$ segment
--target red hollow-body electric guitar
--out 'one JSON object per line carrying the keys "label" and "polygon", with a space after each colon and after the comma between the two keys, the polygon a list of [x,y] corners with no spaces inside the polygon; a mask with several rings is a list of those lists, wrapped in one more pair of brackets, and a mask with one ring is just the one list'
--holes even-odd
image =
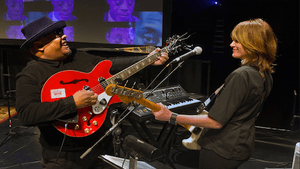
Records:
{"label": "red hollow-body electric guitar", "polygon": [[[53,124],[56,129],[65,134],[72,137],[83,137],[91,135],[101,127],[105,120],[109,105],[122,101],[116,96],[110,96],[105,93],[105,88],[111,84],[115,84],[115,80],[118,79],[124,80],[151,64],[155,62],[162,52],[172,53],[176,53],[177,48],[183,47],[182,38],[185,35],[173,37],[169,40],[169,44],[159,52],[148,56],[140,61],[113,76],[108,72],[113,62],[106,60],[98,63],[90,73],[86,73],[72,70],[61,71],[51,76],[44,84],[41,94],[41,102],[51,102],[71,96],[79,90],[91,90],[99,96],[96,104],[92,106],[80,109],[78,109],[77,117],[67,122],[58,120]],[[67,129],[65,129],[65,124],[68,122]]]}

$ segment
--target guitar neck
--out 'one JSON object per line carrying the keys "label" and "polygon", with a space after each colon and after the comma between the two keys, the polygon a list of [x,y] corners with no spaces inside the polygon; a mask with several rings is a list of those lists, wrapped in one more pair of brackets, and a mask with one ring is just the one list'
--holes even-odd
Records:
{"label": "guitar neck", "polygon": [[128,78],[139,71],[143,69],[149,65],[153,63],[157,60],[158,57],[160,57],[161,52],[168,52],[165,46],[160,52],[156,52],[155,54],[148,56],[140,61],[129,67],[123,70],[111,77],[106,80],[107,84],[115,84],[115,79],[119,79],[124,80]]}

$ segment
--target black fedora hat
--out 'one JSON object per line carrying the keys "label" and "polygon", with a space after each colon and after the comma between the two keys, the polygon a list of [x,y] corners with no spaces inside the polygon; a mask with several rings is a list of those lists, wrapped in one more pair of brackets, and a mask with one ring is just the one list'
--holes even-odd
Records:
{"label": "black fedora hat", "polygon": [[22,28],[21,31],[24,35],[26,39],[26,41],[22,44],[20,48],[23,49],[28,50],[30,46],[30,44],[39,38],[48,34],[55,31],[56,30],[66,27],[66,23],[65,21],[61,21],[55,22],[46,16],[44,16],[32,22]]}

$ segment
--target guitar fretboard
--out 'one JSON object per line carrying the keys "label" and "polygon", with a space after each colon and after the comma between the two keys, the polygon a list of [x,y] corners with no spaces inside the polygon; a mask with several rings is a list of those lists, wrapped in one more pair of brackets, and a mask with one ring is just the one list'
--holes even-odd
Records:
{"label": "guitar fretboard", "polygon": [[150,55],[140,61],[129,67],[123,70],[111,77],[106,80],[106,82],[108,85],[111,84],[115,84],[115,79],[119,79],[124,80],[128,78],[139,71],[151,64],[154,63],[161,54],[161,52],[168,52],[166,48],[164,48],[159,52],[154,53],[156,54]]}

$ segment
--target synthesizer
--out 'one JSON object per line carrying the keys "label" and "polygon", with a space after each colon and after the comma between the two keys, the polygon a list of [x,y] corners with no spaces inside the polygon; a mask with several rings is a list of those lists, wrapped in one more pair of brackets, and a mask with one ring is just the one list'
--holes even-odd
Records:
{"label": "synthesizer", "polygon": [[[201,103],[201,101],[197,99],[191,98],[182,87],[178,84],[178,85],[171,86],[160,88],[157,89],[152,92],[152,90],[148,90],[143,93],[143,97],[155,103],[160,103],[164,104],[167,108],[174,112],[182,113],[181,111],[196,109]],[[142,122],[147,120],[154,119],[154,115],[152,113],[150,109],[142,105],[137,106],[134,110],[130,116],[130,118],[135,120],[139,122]]]}

